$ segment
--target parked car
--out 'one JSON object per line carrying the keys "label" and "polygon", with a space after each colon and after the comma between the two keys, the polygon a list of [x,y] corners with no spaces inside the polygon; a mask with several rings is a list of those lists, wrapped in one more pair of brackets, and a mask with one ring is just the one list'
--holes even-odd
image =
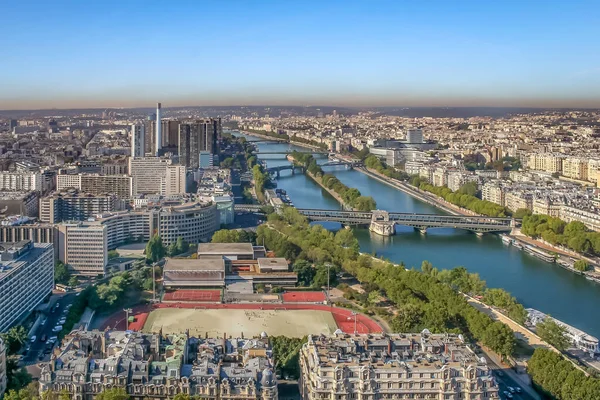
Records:
{"label": "parked car", "polygon": [[517,386],[516,388],[515,386],[515,391],[518,393],[522,393],[522,389],[521,388]]}
{"label": "parked car", "polygon": [[33,343],[37,340],[37,336],[33,335],[30,339],[30,342]]}
{"label": "parked car", "polygon": [[63,317],[57,322],[60,324],[64,324],[66,321],[66,319],[67,318]]}
{"label": "parked car", "polygon": [[508,386],[507,388],[510,393],[513,394],[515,393],[515,389],[512,387]]}
{"label": "parked car", "polygon": [[63,328],[62,325],[58,325],[54,327],[52,331],[55,333],[60,332],[62,329]]}
{"label": "parked car", "polygon": [[506,398],[511,399],[513,398],[513,396],[510,392],[506,391],[503,392],[506,397]]}

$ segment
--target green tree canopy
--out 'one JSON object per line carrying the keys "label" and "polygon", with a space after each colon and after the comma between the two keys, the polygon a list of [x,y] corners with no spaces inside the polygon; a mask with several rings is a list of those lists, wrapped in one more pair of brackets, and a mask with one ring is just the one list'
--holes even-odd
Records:
{"label": "green tree canopy", "polygon": [[558,324],[550,318],[546,318],[545,320],[536,324],[536,333],[544,340],[559,350],[564,351],[569,347],[570,343],[566,335],[566,328]]}
{"label": "green tree canopy", "polygon": [[54,275],[55,281],[56,283],[67,284],[68,281],[70,277],[70,273],[66,265],[59,260],[56,260],[55,263]]}
{"label": "green tree canopy", "polygon": [[162,259],[166,254],[166,250],[161,239],[160,235],[154,234],[147,244],[146,247],[146,259],[152,262],[156,262]]}

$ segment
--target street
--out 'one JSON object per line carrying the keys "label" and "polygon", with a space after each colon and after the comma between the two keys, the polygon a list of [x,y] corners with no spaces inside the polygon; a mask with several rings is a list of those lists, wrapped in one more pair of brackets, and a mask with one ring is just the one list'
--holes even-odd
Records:
{"label": "street", "polygon": [[[57,325],[59,320],[67,315],[67,309],[68,305],[73,303],[76,293],[67,294],[59,295],[58,299],[53,298],[46,311],[44,311],[45,323],[39,326],[33,334],[36,338],[35,342],[25,344],[29,349],[24,355],[23,363],[26,366],[49,359],[52,348],[58,344],[58,341],[52,344],[47,342],[51,337],[58,336],[58,332],[53,332],[54,327]],[[40,340],[45,336],[45,341]],[[58,303],[58,307],[54,306]]]}

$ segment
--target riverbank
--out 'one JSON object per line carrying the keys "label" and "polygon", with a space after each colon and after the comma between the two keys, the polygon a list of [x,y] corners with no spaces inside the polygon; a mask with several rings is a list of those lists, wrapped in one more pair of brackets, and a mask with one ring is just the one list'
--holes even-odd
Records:
{"label": "riverbank", "polygon": [[340,195],[339,195],[332,189],[327,188],[318,178],[308,171],[304,172],[316,183],[323,189],[326,191],[339,202],[342,206],[344,210],[351,210],[355,211],[357,210],[353,208],[346,204]]}
{"label": "riverbank", "polygon": [[238,130],[238,132],[246,135],[260,138],[273,141],[273,142],[288,143],[301,147],[309,148],[310,149],[323,151],[324,149],[321,147],[314,145],[302,142],[298,142],[291,139],[287,140],[275,137],[254,132]]}

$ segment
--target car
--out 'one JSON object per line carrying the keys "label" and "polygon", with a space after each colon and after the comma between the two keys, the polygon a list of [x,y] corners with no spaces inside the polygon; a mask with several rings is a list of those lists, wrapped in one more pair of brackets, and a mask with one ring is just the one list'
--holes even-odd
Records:
{"label": "car", "polygon": [[47,338],[45,334],[43,334],[40,339],[41,342],[45,342]]}
{"label": "car", "polygon": [[58,325],[54,327],[52,331],[55,333],[59,332],[63,329],[62,325]]}
{"label": "car", "polygon": [[57,336],[53,336],[49,338],[48,341],[52,341],[53,342],[57,341],[58,337],[57,339]]}
{"label": "car", "polygon": [[25,353],[28,353],[29,352],[31,348],[30,345],[27,345],[25,348]]}
{"label": "car", "polygon": [[37,336],[33,335],[35,336],[33,336],[30,338],[30,342],[33,343],[37,340]]}
{"label": "car", "polygon": [[62,317],[64,318],[62,318],[57,322],[62,325],[63,324],[66,322],[66,318]]}
{"label": "car", "polygon": [[510,392],[506,391],[503,392],[506,397],[506,398],[511,399],[513,398],[513,396]]}
{"label": "car", "polygon": [[77,292],[75,295],[76,297],[80,295],[81,293],[82,292]]}
{"label": "car", "polygon": [[72,307],[72,304],[69,304],[65,307],[67,311],[68,310]]}
{"label": "car", "polygon": [[518,393],[522,393],[522,389],[521,388],[517,386],[516,388],[515,386],[515,391]]}
{"label": "car", "polygon": [[507,388],[510,393],[513,394],[515,393],[515,389],[512,387],[508,386]]}
{"label": "car", "polygon": [[43,318],[40,323],[40,326],[44,326],[47,321],[47,319],[45,318]]}

